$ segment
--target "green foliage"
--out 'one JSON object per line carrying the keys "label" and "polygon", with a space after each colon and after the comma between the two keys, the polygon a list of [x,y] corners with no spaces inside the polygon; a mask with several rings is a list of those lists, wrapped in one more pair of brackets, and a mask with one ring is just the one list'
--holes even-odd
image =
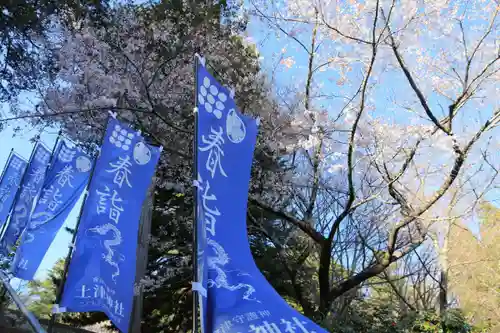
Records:
{"label": "green foliage", "polygon": [[28,282],[29,295],[32,300],[28,305],[28,309],[32,312],[39,318],[49,318],[53,303],[54,305],[57,290],[57,286],[61,278],[64,267],[64,260],[57,261],[53,268],[49,270],[47,278],[43,280],[36,280]]}
{"label": "green foliage", "polygon": [[498,254],[500,250],[500,232],[498,226],[500,219],[500,209],[492,204],[484,201],[479,207],[480,229],[480,239],[476,238],[470,231],[462,227],[452,229],[450,252],[450,288],[459,300],[466,317],[470,318],[478,332],[496,332],[500,330],[500,311],[498,306],[500,302],[500,297],[498,293],[498,282],[500,278],[499,261]]}
{"label": "green foliage", "polygon": [[366,300],[358,303],[353,306],[345,313],[341,317],[336,319],[331,329],[332,332],[347,333],[357,333],[361,332],[366,333],[443,333],[443,325],[446,329],[446,333],[462,333],[475,332],[467,323],[462,311],[458,309],[452,309],[448,311],[443,322],[438,313],[432,310],[420,312],[412,311],[404,313],[398,313],[394,305],[389,303],[378,304],[372,300]]}
{"label": "green foliage", "polygon": [[0,1],[0,101],[9,100],[16,97],[19,92],[34,89],[36,82],[55,70],[53,57],[50,50],[45,44],[57,17],[61,23],[71,26],[71,22],[83,17],[90,17],[93,22],[104,22],[108,6],[106,0],[85,0],[81,1],[63,0],[10,0],[12,1]]}

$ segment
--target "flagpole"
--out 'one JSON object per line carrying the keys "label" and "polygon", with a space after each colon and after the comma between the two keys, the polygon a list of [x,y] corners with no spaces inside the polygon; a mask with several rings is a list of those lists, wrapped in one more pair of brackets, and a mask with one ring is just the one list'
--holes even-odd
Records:
{"label": "flagpole", "polygon": [[[75,228],[65,261],[62,275],[61,280],[57,289],[56,297],[54,305],[48,326],[47,333],[52,333],[54,326],[57,313],[59,309],[59,304],[62,298],[63,293],[68,271],[71,258],[73,252],[77,234],[83,212],[88,195],[88,189],[90,185],[93,178],[96,165],[98,159],[100,155],[100,150],[95,158],[93,164],[86,187],[85,186],[83,201],[80,209]],[[100,141],[99,150],[101,149],[104,138],[106,134],[106,127]],[[109,120],[108,116],[108,119],[107,124]]]}
{"label": "flagpole", "polygon": [[[53,165],[57,154],[57,148],[62,136],[62,130],[59,130],[55,143],[52,149],[51,154],[48,165],[46,166],[44,178],[44,182],[45,184],[45,179],[52,168]],[[28,223],[27,223],[26,227],[29,227],[31,216],[38,202],[41,191],[42,192],[44,183],[42,186],[39,190],[34,199],[32,205],[31,210],[29,213]],[[48,147],[45,145],[40,141],[37,143],[40,144],[44,146],[48,151]]]}
{"label": "flagpole", "polygon": [[[25,170],[21,179],[20,184],[18,188],[18,192],[16,192],[16,197],[15,197],[8,216],[8,223],[9,224],[5,223],[1,230],[0,235],[0,242],[2,241],[5,235],[4,233],[10,223],[10,218],[16,203],[21,192],[20,189],[24,181],[24,178],[31,163],[33,157],[37,148],[38,144],[41,144],[41,142],[38,138],[36,143],[31,154]],[[54,158],[55,152],[57,148],[58,143],[59,143],[62,132],[63,131],[59,130],[52,152],[50,160],[45,172],[47,174],[51,168]],[[33,207],[34,205],[36,203],[33,203]]]}
{"label": "flagpole", "polygon": [[[6,221],[2,227],[2,229],[0,235],[0,243],[3,242],[5,236],[5,232],[10,224],[11,223],[10,218],[11,220],[12,213],[18,200],[21,193],[21,188],[27,174],[28,169],[34,156],[38,142],[39,141],[37,141],[30,155],[30,157],[24,170],[21,178],[13,201],[12,201]],[[7,247],[5,250],[8,251]]]}
{"label": "flagpole", "polygon": [[4,295],[7,291],[11,297],[13,301],[21,311],[27,320],[29,324],[34,331],[38,333],[43,333],[45,332],[43,328],[40,324],[36,317],[26,307],[15,291],[10,284],[8,275],[1,271],[0,272],[0,281],[4,288]]}
{"label": "flagpole", "polygon": [[[199,60],[197,55],[194,56],[194,75],[195,79],[194,96],[194,127],[193,150],[193,200],[194,204],[193,223],[193,253],[192,257],[193,271],[193,280],[195,283],[199,283],[198,268],[198,216],[197,212],[198,206],[198,188],[194,182],[196,182],[198,178],[198,172],[197,168],[198,164],[198,155],[197,151],[198,143],[198,112],[197,108],[198,104],[197,90],[198,84],[198,77],[197,72],[199,64]],[[194,288],[192,289],[193,299],[193,333],[199,333],[199,292],[194,290]]]}
{"label": "flagpole", "polygon": [[[2,171],[0,178],[0,182],[3,181],[3,177],[4,177],[6,171],[12,157],[14,150],[14,148],[12,148],[10,152],[7,160]],[[1,236],[1,231],[0,233]],[[2,199],[1,197],[0,199]],[[1,227],[0,229],[1,230]]]}
{"label": "flagpole", "polygon": [[[13,147],[10,151],[8,158],[5,164],[0,177],[0,182],[2,182],[6,171],[12,157],[14,150],[14,148]],[[4,287],[0,293],[0,302],[2,305],[5,299],[5,295],[7,291],[8,290]],[[2,225],[0,228],[0,235],[2,234],[3,230],[4,227],[7,222],[7,218],[4,224],[3,222]],[[0,309],[0,311],[3,311],[3,309]],[[1,237],[0,240],[1,242]]]}
{"label": "flagpole", "polygon": [[55,143],[53,147],[51,157],[48,165],[45,172],[46,172],[46,176],[50,171],[54,163],[57,148],[62,136],[62,130],[59,130]]}
{"label": "flagpole", "polygon": [[12,148],[9,154],[6,164],[5,164],[0,177],[0,181],[2,180],[5,173],[8,165],[12,156],[13,152],[14,152],[14,148]]}

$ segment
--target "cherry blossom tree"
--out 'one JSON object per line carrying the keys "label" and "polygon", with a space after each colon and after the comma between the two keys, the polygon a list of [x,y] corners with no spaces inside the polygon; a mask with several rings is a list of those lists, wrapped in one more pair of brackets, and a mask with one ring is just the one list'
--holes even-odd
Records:
{"label": "cherry blossom tree", "polygon": [[[147,273],[142,282],[145,292],[143,330],[187,331],[192,323],[189,317],[191,306],[192,200],[192,142],[194,126],[194,54],[198,53],[205,56],[208,70],[222,83],[236,91],[236,100],[241,112],[261,118],[251,190],[255,195],[270,200],[283,200],[282,186],[284,170],[280,167],[278,142],[283,141],[287,134],[283,129],[289,127],[288,115],[282,115],[272,97],[269,83],[259,70],[258,54],[254,45],[240,35],[245,24],[245,18],[239,15],[238,8],[221,3],[205,4],[184,1],[139,5],[122,5],[114,8],[105,27],[96,26],[85,20],[78,21],[73,29],[60,29],[53,37],[58,69],[55,79],[38,82],[39,103],[33,108],[25,108],[26,103],[12,104],[16,117],[30,120],[32,125],[49,126],[60,126],[64,134],[80,144],[92,148],[101,138],[109,110],[117,112],[120,119],[128,121],[143,132],[151,142],[163,145],[164,149],[156,175],[155,198]],[[104,320],[103,315],[84,315],[66,317],[72,323],[85,324]]]}
{"label": "cherry blossom tree", "polygon": [[94,24],[101,25],[106,15],[109,1],[56,1],[52,0],[34,1],[8,1],[0,3],[0,52],[2,56],[0,60],[0,102],[8,101],[15,98],[20,92],[33,90],[39,80],[51,74],[55,69],[50,44],[50,32],[55,28],[52,23],[56,22],[67,27],[71,27],[73,21],[85,17],[90,18]]}
{"label": "cherry blossom tree", "polygon": [[[315,274],[319,288],[317,308],[312,307],[318,319],[328,316],[336,299],[384,271],[429,241],[439,207],[450,200],[449,192],[458,177],[465,180],[460,186],[467,195],[460,210],[464,212],[473,208],[478,198],[498,186],[497,171],[493,166],[499,162],[498,144],[490,139],[498,135],[500,112],[496,98],[500,67],[498,36],[498,2],[494,1],[357,1],[301,0],[277,1],[252,1],[252,14],[274,32],[280,43],[266,44],[273,52],[269,66],[282,66],[276,84],[281,85],[278,96],[286,107],[294,105],[292,128],[298,137],[293,144],[284,146],[297,175],[295,184],[296,201],[285,206],[261,203],[261,207],[300,229],[316,247],[312,255],[320,262]],[[345,276],[338,276],[331,266],[347,256],[344,251],[341,256],[336,250],[342,242],[342,233],[350,229],[364,244],[367,258]],[[359,228],[350,227],[352,220]]]}

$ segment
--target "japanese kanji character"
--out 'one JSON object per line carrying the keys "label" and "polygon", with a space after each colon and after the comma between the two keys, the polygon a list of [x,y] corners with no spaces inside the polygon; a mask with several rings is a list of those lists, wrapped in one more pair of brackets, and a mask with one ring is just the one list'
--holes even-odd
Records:
{"label": "japanese kanji character", "polygon": [[70,165],[66,165],[63,169],[56,174],[56,179],[58,184],[63,188],[67,185],[69,185],[69,187],[73,188],[73,184],[72,186],[71,181],[74,177],[73,174],[74,171],[72,166]]}
{"label": "japanese kanji character", "polygon": [[110,192],[110,188],[106,185],[104,191],[102,191],[96,190],[96,193],[99,198],[96,209],[98,215],[99,215],[106,212],[107,210],[107,202],[110,196],[111,196]]}
{"label": "japanese kanji character", "polygon": [[254,312],[249,312],[251,313],[246,313],[245,316],[247,321],[258,320],[259,318],[259,316]]}
{"label": "japanese kanji character", "polygon": [[28,185],[23,185],[23,188],[20,195],[20,198],[27,202],[32,202],[32,201],[37,194],[37,191],[34,185],[35,184],[26,184]]}
{"label": "japanese kanji character", "polygon": [[232,321],[239,324],[243,324],[245,321],[245,316],[241,315],[236,315],[238,316],[233,317]]}
{"label": "japanese kanji character", "polygon": [[28,264],[29,260],[25,259],[21,259],[19,262],[18,266],[16,266],[20,269],[24,270],[28,269]]}
{"label": "japanese kanji character", "polygon": [[96,285],[98,284],[94,285],[94,298],[98,298],[105,299],[106,297],[106,293],[105,288],[101,285]]}
{"label": "japanese kanji character", "polygon": [[266,310],[261,310],[263,311],[259,311],[259,314],[261,318],[270,317],[271,315],[270,311]]}
{"label": "japanese kanji character", "polygon": [[119,222],[120,215],[123,211],[123,207],[117,204],[123,201],[123,199],[118,196],[118,194],[116,190],[114,190],[113,193],[111,200],[112,207],[110,207],[109,216],[110,219],[117,223]]}
{"label": "japanese kanji character", "polygon": [[111,169],[105,171],[110,173],[114,173],[114,183],[118,185],[121,188],[124,182],[131,188],[133,188],[129,181],[127,177],[131,174],[130,167],[133,165],[130,161],[130,156],[126,155],[125,157],[119,157],[119,161],[115,163],[110,163]]}
{"label": "japanese kanji character", "polygon": [[265,320],[262,325],[250,325],[250,327],[249,332],[256,333],[281,333],[281,331],[277,326],[275,323],[269,323]]}
{"label": "japanese kanji character", "polygon": [[9,189],[4,187],[3,187],[1,188],[0,189],[0,202],[4,203],[5,202],[7,198],[9,193]]}
{"label": "japanese kanji character", "polygon": [[51,187],[42,189],[42,193],[43,193],[39,200],[39,203],[44,204],[46,204],[52,195],[52,194],[54,191],[54,186],[52,185],[49,186]]}
{"label": "japanese kanji character", "polygon": [[108,293],[106,296],[106,303],[108,307],[112,309],[113,307],[114,302],[112,298]]}
{"label": "japanese kanji character", "polygon": [[86,288],[86,285],[82,285],[80,292],[80,297],[83,298],[87,298],[91,297],[86,294],[90,292],[90,288]]}
{"label": "japanese kanji character", "polygon": [[231,328],[232,330],[233,325],[231,321],[225,321],[217,328],[214,333],[230,333],[232,332]]}
{"label": "japanese kanji character", "polygon": [[213,215],[209,213],[205,213],[204,216],[204,218],[206,229],[212,236],[215,236],[216,232],[215,228],[216,224],[216,219]]}
{"label": "japanese kanji character", "polygon": [[63,201],[59,199],[63,196],[62,195],[60,192],[59,188],[56,188],[53,194],[52,201],[48,204],[48,208],[52,211],[54,212],[57,208],[62,202]]}
{"label": "japanese kanji character", "polygon": [[39,167],[32,171],[34,172],[29,175],[33,177],[33,181],[35,184],[39,184],[40,182],[44,180],[45,176],[45,169],[41,167]]}
{"label": "japanese kanji character", "polygon": [[208,205],[208,201],[216,201],[217,197],[213,193],[209,195],[208,192],[210,189],[210,185],[207,180],[202,197],[203,210],[205,219],[206,226],[206,230],[210,232],[212,236],[215,236],[215,228],[216,220],[215,216],[220,216],[221,214],[217,207],[211,209]]}
{"label": "japanese kanji character", "polygon": [[265,322],[264,320],[263,325],[267,330],[267,332],[272,333],[281,333],[281,331],[278,326],[274,323],[268,323],[266,320]]}
{"label": "japanese kanji character", "polygon": [[114,310],[115,314],[119,315],[119,316],[123,317],[123,311],[124,311],[123,307],[123,303],[116,300],[115,301],[115,305]]}
{"label": "japanese kanji character", "polygon": [[[281,324],[285,324],[285,333],[317,333],[314,331],[308,331],[303,325],[308,323],[304,321],[301,321],[295,317],[292,318],[293,322],[293,323],[287,320],[283,319],[281,319]],[[298,328],[299,329],[301,330],[299,332]]]}
{"label": "japanese kanji character", "polygon": [[15,187],[19,186],[17,176],[13,176],[15,175],[8,177],[8,185],[11,187]]}
{"label": "japanese kanji character", "polygon": [[206,166],[207,170],[211,173],[212,179],[214,176],[217,168],[219,168],[220,172],[223,176],[227,177],[227,175],[222,167],[221,161],[221,157],[224,156],[224,152],[221,146],[225,143],[223,136],[223,128],[219,126],[219,132],[211,128],[211,134],[208,135],[208,140],[203,134],[202,139],[202,143],[207,145],[203,147],[200,145],[198,149],[203,152],[209,151],[209,155],[207,159]]}

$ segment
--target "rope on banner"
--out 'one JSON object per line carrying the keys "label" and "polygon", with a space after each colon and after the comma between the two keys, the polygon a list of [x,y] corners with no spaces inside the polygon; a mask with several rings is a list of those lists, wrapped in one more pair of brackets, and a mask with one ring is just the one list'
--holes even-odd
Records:
{"label": "rope on banner", "polygon": [[206,63],[206,61],[204,57],[197,53],[195,53],[195,56],[198,60],[201,65],[205,67]]}
{"label": "rope on banner", "polygon": [[203,297],[207,297],[207,289],[203,287],[202,283],[198,282],[192,282],[192,290],[195,291],[199,292]]}
{"label": "rope on banner", "polygon": [[52,309],[51,313],[54,314],[63,313],[67,312],[67,308],[65,307],[60,307],[59,304],[54,304],[52,308]]}
{"label": "rope on banner", "polygon": [[110,111],[112,110],[108,110],[108,114],[114,119],[116,120],[117,118],[117,113],[115,112]]}

